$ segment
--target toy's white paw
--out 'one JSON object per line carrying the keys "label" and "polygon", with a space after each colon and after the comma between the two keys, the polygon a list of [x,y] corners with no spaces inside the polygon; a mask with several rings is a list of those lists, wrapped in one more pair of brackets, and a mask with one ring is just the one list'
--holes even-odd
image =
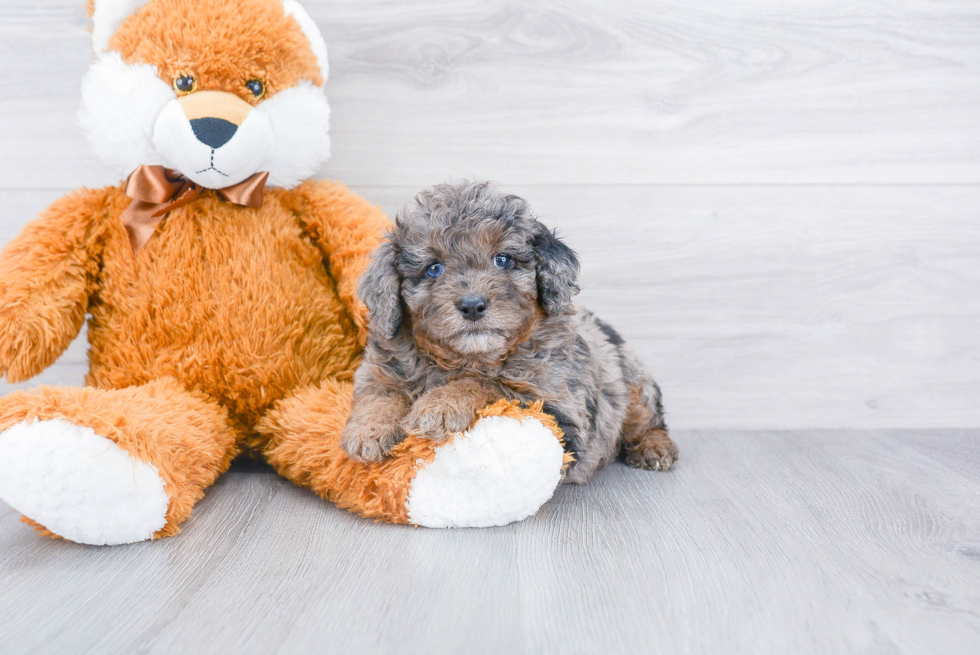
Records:
{"label": "toy's white paw", "polygon": [[169,500],[162,480],[155,466],[135,459],[115,443],[97,434],[94,430],[59,419],[18,423],[0,434],[0,498],[15,509],[58,535],[75,542],[96,545],[113,545],[147,540],[166,524],[166,514]]}
{"label": "toy's white paw", "polygon": [[495,416],[481,419],[467,432],[437,450],[433,462],[421,467],[413,481],[407,501],[409,520],[414,524],[427,527],[485,527],[503,525],[526,518],[536,512],[553,494],[561,479],[564,454],[561,444],[552,432],[536,419]]}

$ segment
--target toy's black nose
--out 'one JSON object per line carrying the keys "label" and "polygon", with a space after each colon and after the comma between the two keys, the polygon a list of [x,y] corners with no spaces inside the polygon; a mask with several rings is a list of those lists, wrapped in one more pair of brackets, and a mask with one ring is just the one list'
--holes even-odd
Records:
{"label": "toy's black nose", "polygon": [[233,137],[239,127],[231,122],[220,118],[206,117],[191,120],[190,122],[193,132],[198,140],[212,148],[219,148],[227,143]]}
{"label": "toy's black nose", "polygon": [[456,306],[466,320],[476,321],[483,317],[488,307],[488,303],[487,298],[473,294],[468,294],[459,300]]}

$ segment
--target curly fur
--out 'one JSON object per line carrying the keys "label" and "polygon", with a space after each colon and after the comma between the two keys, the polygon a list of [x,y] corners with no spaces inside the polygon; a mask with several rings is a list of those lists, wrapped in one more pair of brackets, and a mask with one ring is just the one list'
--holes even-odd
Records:
{"label": "curly fur", "polygon": [[[576,460],[565,479],[580,484],[620,453],[631,466],[667,470],[677,458],[677,450],[666,431],[659,388],[617,332],[587,311],[577,310],[572,303],[579,266],[575,253],[533,216],[523,198],[501,193],[487,183],[442,184],[422,192],[397,215],[396,225],[374,257],[360,284],[360,294],[370,313],[369,340],[356,376],[352,414],[343,434],[343,445],[351,456],[367,461],[378,461],[409,433],[440,441],[470,426],[482,406],[501,398],[525,402],[544,401],[544,409],[555,417]],[[486,300],[486,312],[476,320],[466,318],[459,304],[469,294]],[[498,254],[510,255],[515,266],[498,267],[493,261]],[[434,278],[425,273],[433,263],[442,263],[445,272]]]}

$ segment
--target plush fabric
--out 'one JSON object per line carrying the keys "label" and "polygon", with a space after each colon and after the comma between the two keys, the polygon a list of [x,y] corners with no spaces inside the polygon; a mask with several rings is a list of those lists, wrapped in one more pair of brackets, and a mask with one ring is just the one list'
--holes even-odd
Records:
{"label": "plush fabric", "polygon": [[[60,534],[72,540],[101,545],[111,545],[149,539],[166,525],[169,501],[164,482],[155,466],[137,459],[118,445],[93,431],[64,419],[43,420],[33,419],[20,422],[0,434],[0,450],[5,456],[0,459],[0,494],[32,516],[38,517],[50,530],[30,519],[23,519],[47,535]],[[83,468],[75,464],[80,460],[87,462]],[[65,502],[65,498],[75,498],[76,502]]]}
{"label": "plush fabric", "polygon": [[[553,418],[542,411],[540,403],[527,408],[502,400],[481,410],[481,418],[506,418],[517,423],[505,434],[492,434],[488,440],[473,441],[477,448],[502,439],[511,442],[542,436],[538,429],[546,431],[553,447],[542,452],[509,453],[504,457],[493,457],[491,452],[467,451],[448,467],[441,467],[427,488],[422,520],[413,520],[408,502],[415,480],[433,464],[439,451],[453,448],[454,442],[469,441],[468,433],[442,444],[411,435],[396,447],[390,457],[381,462],[363,464],[348,458],[340,445],[340,434],[346,422],[353,393],[352,384],[329,382],[282,401],[259,423],[259,430],[270,437],[265,453],[268,460],[282,475],[343,507],[372,518],[398,523],[412,523],[434,527],[481,527],[520,520],[534,512],[551,496],[571,458],[562,447],[561,432]],[[460,490],[459,478],[470,480],[472,490],[481,492],[483,502],[450,520],[440,521],[441,517],[452,515],[457,505],[452,495]],[[511,468],[520,463],[527,463],[536,482],[545,491],[535,494],[523,485],[515,487],[513,483],[521,480],[520,472],[514,473]],[[503,475],[481,476],[477,473],[495,467]],[[443,504],[429,502],[430,497],[443,495],[447,502]],[[479,421],[469,432],[482,428]],[[437,523],[426,522],[436,516]],[[489,522],[486,517],[501,517]]]}
{"label": "plush fabric", "polygon": [[[0,398],[0,497],[30,515],[25,520],[44,534],[90,543],[107,544],[176,535],[204,493],[239,453],[266,458],[281,474],[345,508],[378,520],[411,522],[407,500],[417,475],[437,459],[438,444],[411,436],[388,461],[372,466],[348,460],[338,443],[350,410],[351,381],[368,333],[367,315],[356,286],[389,224],[384,213],[337,182],[303,180],[329,155],[329,109],[323,94],[328,56],[317,28],[294,0],[99,0],[93,4],[95,60],[83,86],[82,125],[105,160],[124,168],[158,164],[172,169],[199,194],[187,204],[174,203],[136,253],[121,217],[132,201],[124,184],[72,192],[51,205],[0,252],[0,373],[13,383],[27,380],[51,365],[77,335],[88,315],[89,369],[85,388],[41,388]],[[508,440],[548,431],[551,448],[530,456],[541,477],[535,493],[514,503],[513,492],[486,495],[486,503],[470,513],[474,524],[521,519],[547,499],[562,473],[558,428],[537,408],[512,408]],[[260,208],[230,203],[218,190],[264,171],[270,173]],[[501,449],[483,469],[502,471],[529,458]],[[480,465],[484,454],[471,449],[455,472]],[[441,478],[458,485],[460,476],[444,473],[427,497],[438,497]],[[466,525],[468,516],[456,509],[451,525]],[[127,486],[125,470],[138,471],[138,484]],[[59,484],[50,473],[56,471],[71,483]],[[222,139],[200,136],[220,128]]]}

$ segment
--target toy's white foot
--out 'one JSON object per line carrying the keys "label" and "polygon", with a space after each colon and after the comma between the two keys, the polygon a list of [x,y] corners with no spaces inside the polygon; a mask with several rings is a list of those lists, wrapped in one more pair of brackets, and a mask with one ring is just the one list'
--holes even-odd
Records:
{"label": "toy's white foot", "polygon": [[17,510],[56,534],[75,542],[97,545],[113,545],[147,540],[165,525],[169,500],[156,467],[134,458],[112,441],[97,434],[94,430],[59,419],[18,423],[0,434],[0,498]]}
{"label": "toy's white foot", "polygon": [[433,461],[417,472],[407,499],[408,518],[414,524],[427,527],[485,527],[503,525],[526,518],[537,511],[553,494],[561,480],[564,452],[555,434],[536,419],[528,418],[521,420],[503,416],[492,416],[481,419],[467,432],[437,450]]}

